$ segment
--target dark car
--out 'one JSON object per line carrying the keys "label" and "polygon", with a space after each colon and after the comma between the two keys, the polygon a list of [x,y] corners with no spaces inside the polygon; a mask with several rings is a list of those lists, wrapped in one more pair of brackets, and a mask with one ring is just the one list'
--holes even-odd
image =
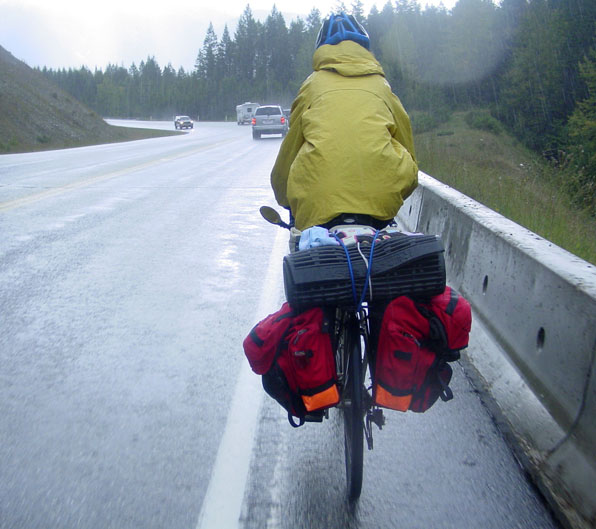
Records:
{"label": "dark car", "polygon": [[257,108],[252,119],[252,133],[254,139],[259,139],[262,134],[281,134],[283,138],[286,134],[288,129],[288,123],[282,108],[278,105],[264,105]]}
{"label": "dark car", "polygon": [[184,129],[188,128],[193,129],[194,127],[193,121],[191,120],[189,116],[176,116],[174,121],[175,129]]}

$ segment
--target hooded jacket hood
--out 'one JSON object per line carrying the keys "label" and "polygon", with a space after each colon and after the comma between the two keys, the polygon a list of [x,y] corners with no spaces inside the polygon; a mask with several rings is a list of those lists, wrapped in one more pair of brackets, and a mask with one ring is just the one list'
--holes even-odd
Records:
{"label": "hooded jacket hood", "polygon": [[357,43],[348,40],[335,45],[321,45],[315,52],[313,56],[313,71],[328,70],[334,71],[345,77],[351,77],[375,74],[385,76],[384,72],[380,64],[375,58],[372,53]]}

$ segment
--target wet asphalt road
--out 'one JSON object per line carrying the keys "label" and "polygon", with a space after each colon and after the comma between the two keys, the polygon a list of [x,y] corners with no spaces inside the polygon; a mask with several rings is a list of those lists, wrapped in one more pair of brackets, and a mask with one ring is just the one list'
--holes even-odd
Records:
{"label": "wet asphalt road", "polygon": [[[293,430],[275,402],[261,394],[256,374],[244,404],[254,409],[254,421],[232,399],[246,368],[241,343],[251,326],[283,302],[283,289],[269,262],[281,264],[284,247],[276,228],[259,219],[258,206],[275,203],[267,179],[281,140],[275,137],[253,142],[248,127],[219,123],[199,123],[189,134],[145,141],[42,153],[0,156],[0,528],[208,528],[204,511],[231,513],[235,526],[250,528],[558,528],[538,492],[527,479],[460,366],[455,365],[454,401],[438,404],[424,415],[387,413],[387,427],[375,433],[375,450],[366,453],[363,495],[355,509],[345,504],[342,425],[335,409],[328,421]],[[219,444],[229,434],[239,453],[228,453]]]}

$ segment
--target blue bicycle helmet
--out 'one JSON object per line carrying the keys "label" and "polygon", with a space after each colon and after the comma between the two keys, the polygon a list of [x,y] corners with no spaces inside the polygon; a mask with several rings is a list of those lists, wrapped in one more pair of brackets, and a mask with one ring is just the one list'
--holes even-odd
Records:
{"label": "blue bicycle helmet", "polygon": [[353,15],[347,15],[343,12],[338,15],[331,15],[323,24],[316,39],[316,48],[326,44],[335,45],[345,40],[351,40],[361,45],[369,50],[370,43],[368,34],[361,24],[357,21]]}

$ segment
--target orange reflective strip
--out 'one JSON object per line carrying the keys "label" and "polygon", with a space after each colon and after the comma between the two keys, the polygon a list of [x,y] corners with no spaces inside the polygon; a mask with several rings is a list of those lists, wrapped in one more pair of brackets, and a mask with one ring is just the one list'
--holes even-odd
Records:
{"label": "orange reflective strip", "polygon": [[400,396],[394,396],[379,385],[377,383],[375,402],[378,405],[395,410],[404,412],[408,410],[412,399],[412,395]]}
{"label": "orange reflective strip", "polygon": [[323,391],[311,396],[302,395],[302,399],[307,411],[316,411],[316,410],[335,405],[339,402],[339,393],[336,385],[334,385]]}

